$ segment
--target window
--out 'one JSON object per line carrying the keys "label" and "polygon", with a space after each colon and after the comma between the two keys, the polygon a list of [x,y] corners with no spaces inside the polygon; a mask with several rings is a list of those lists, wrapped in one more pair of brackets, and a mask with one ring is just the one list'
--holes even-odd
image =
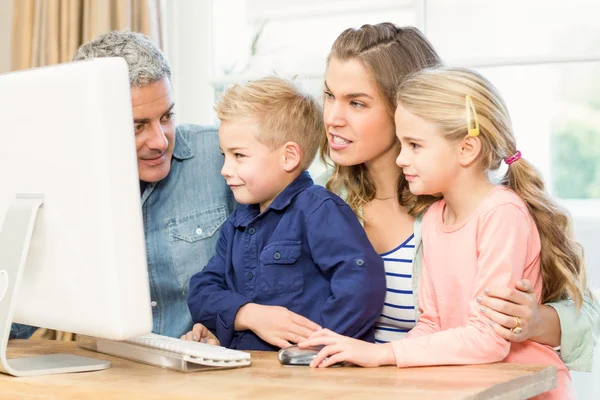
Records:
{"label": "window", "polygon": [[492,1],[460,0],[456,1],[436,0],[423,1],[397,0],[374,0],[369,2],[342,0],[222,0],[213,2],[213,81],[216,98],[232,82],[273,73],[295,78],[312,93],[320,95],[326,57],[335,38],[347,27],[392,20],[399,25],[415,25],[423,29],[448,64],[474,66],[491,79],[498,87],[509,105],[519,144],[523,152],[542,172],[552,193],[563,199],[600,199],[600,52],[593,54],[600,45],[600,27],[595,16],[600,15],[600,3],[590,0],[548,2],[539,0],[525,2],[518,0]]}
{"label": "window", "polygon": [[551,193],[562,199],[600,199],[600,86],[600,52],[593,53],[600,46],[600,28],[595,17],[600,11],[600,3],[589,0],[547,2],[539,0],[525,2],[516,0],[498,1],[452,1],[431,0],[426,3],[426,34],[444,58],[453,64],[475,66],[499,88],[509,107],[519,145],[526,156],[542,171]]}
{"label": "window", "polygon": [[522,1],[517,0],[491,1],[459,0],[455,1],[428,0],[425,9],[425,33],[448,64],[474,67],[491,80],[501,92],[508,106],[519,148],[527,159],[534,163],[542,173],[550,193],[561,201],[573,217],[576,238],[584,247],[591,287],[600,287],[600,253],[597,249],[600,238],[600,28],[596,16],[600,14],[600,3],[592,0]]}
{"label": "window", "polygon": [[[209,78],[216,98],[230,83],[274,73],[288,77],[294,77],[313,93],[320,96],[326,57],[334,40],[344,29],[368,23],[391,21],[400,25],[415,25],[423,31],[448,64],[475,68],[488,77],[498,88],[507,102],[520,148],[525,156],[540,169],[551,193],[562,201],[574,216],[576,236],[584,244],[588,266],[600,265],[600,252],[594,250],[600,241],[600,25],[597,21],[600,10],[600,2],[593,0],[485,0],[372,0],[367,2],[350,0],[220,0],[212,3],[212,23],[213,75]],[[600,283],[600,272],[590,267],[590,279],[597,287]],[[317,165],[310,170],[317,173],[321,167]]]}
{"label": "window", "polygon": [[233,82],[253,77],[261,77],[268,74],[276,74],[287,77],[296,77],[311,93],[318,94],[322,91],[322,81],[326,58],[335,39],[345,28],[370,23],[376,23],[386,20],[391,20],[403,25],[416,25],[417,15],[413,1],[404,0],[373,0],[368,2],[352,0],[289,0],[284,2],[277,0],[221,0],[213,2],[213,23],[214,81],[217,97],[225,87]]}

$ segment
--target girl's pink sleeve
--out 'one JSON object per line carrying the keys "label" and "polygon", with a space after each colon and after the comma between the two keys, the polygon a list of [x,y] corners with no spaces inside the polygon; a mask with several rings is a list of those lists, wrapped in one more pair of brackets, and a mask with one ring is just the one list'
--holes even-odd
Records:
{"label": "girl's pink sleeve", "polygon": [[[392,343],[396,358],[396,362],[399,367],[436,365],[455,365],[489,363],[504,360],[510,349],[510,343],[495,333],[487,318],[481,314],[479,305],[476,301],[476,297],[482,294],[485,288],[493,286],[514,287],[515,282],[521,278],[525,267],[528,247],[532,238],[531,218],[522,210],[513,204],[502,204],[480,217],[480,226],[478,238],[478,248],[479,254],[476,265],[466,267],[477,268],[476,278],[472,287],[464,287],[470,292],[469,315],[466,325],[441,331],[437,322],[439,318],[434,305],[436,300],[429,291],[423,292],[423,308],[425,319],[418,330],[405,339]],[[433,282],[436,277],[424,274],[422,279]],[[424,282],[421,287],[427,289],[431,286]],[[436,282],[437,287],[444,283]],[[435,333],[425,334],[436,330]]]}
{"label": "girl's pink sleeve", "polygon": [[422,263],[422,271],[419,283],[418,303],[420,310],[420,315],[416,325],[407,335],[407,339],[414,338],[435,333],[441,330],[440,325],[439,314],[431,280],[429,276],[430,273],[427,267],[427,260],[423,254]]}

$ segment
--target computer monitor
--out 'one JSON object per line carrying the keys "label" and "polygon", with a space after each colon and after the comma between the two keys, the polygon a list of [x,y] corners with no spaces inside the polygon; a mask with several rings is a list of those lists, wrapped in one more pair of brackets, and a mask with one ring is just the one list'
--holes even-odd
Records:
{"label": "computer monitor", "polygon": [[119,340],[151,332],[152,320],[131,104],[127,65],[122,58],[104,58],[0,75],[0,260],[0,371],[15,375],[29,375],[89,370],[108,367],[105,361],[64,356],[6,359],[6,347],[12,322],[110,339]]}

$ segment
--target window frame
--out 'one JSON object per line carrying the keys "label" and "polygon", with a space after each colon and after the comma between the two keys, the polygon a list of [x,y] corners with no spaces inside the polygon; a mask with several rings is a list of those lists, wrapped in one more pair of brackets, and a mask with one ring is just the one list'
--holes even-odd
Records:
{"label": "window frame", "polygon": [[[564,65],[592,62],[600,62],[600,53],[594,53],[583,55],[562,54],[549,56],[516,57],[506,58],[454,59],[450,57],[445,60],[448,65],[464,66],[477,69],[486,68],[531,66]],[[205,97],[214,100],[216,87],[226,86],[235,82],[260,78],[261,76],[243,74],[239,75],[217,76],[211,64],[209,76],[205,77],[206,84],[196,85],[196,87],[202,86],[205,90],[209,87],[210,93]],[[427,36],[429,32],[427,15],[430,8],[435,6],[427,0],[405,0],[399,7],[405,8],[412,8],[415,13],[416,26]],[[586,217],[581,214],[582,210],[600,210],[600,200],[592,199],[560,199],[561,203],[572,213],[580,217]],[[288,18],[297,17],[301,7],[294,7],[287,10],[269,14],[269,18]],[[318,80],[324,77],[323,72],[297,74],[296,79],[307,80]],[[202,22],[212,30],[212,5],[206,11]],[[320,9],[316,14],[324,16],[338,12],[333,6],[326,9]],[[397,6],[391,0],[389,4],[378,7],[385,10]],[[310,15],[310,10],[304,10],[300,15],[304,18]],[[200,47],[212,50],[212,36],[209,44]],[[190,82],[178,69],[177,74],[182,77],[182,81]],[[205,121],[210,118],[211,111],[207,114],[203,113],[202,117]],[[185,17],[185,13],[178,12],[179,17]],[[354,7],[350,12],[355,12],[359,9]],[[183,0],[185,4],[194,0]],[[179,8],[185,7],[179,4]]]}

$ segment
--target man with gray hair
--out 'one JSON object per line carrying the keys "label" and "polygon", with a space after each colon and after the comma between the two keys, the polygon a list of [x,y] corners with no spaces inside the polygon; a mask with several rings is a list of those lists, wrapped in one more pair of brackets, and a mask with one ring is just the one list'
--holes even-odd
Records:
{"label": "man with gray hair", "polygon": [[[105,57],[123,57],[128,63],[135,136],[149,277],[154,333],[178,338],[193,328],[187,302],[190,277],[203,268],[214,254],[219,228],[232,211],[233,197],[220,173],[223,164],[216,128],[193,125],[175,125],[171,89],[171,68],[164,55],[149,38],[139,33],[115,31],[102,35],[81,46],[73,57],[73,61]],[[20,325],[13,325],[10,337],[22,337],[32,334]]]}

